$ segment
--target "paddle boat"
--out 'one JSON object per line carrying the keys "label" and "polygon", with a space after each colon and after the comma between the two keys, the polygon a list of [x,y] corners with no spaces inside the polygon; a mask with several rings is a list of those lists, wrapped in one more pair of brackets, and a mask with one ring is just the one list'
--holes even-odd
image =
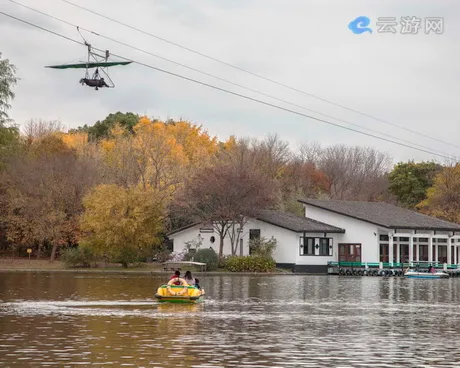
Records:
{"label": "paddle boat", "polygon": [[413,278],[436,279],[447,278],[451,277],[450,276],[449,274],[443,271],[436,270],[433,272],[423,272],[410,269],[404,273],[404,277]]}
{"label": "paddle boat", "polygon": [[[204,302],[204,298],[205,292],[204,288],[198,288],[193,285],[189,285],[182,277],[177,277],[169,280],[168,284],[161,285],[157,290],[155,297],[161,303],[190,303],[194,304]],[[201,270],[206,267],[206,263],[195,262],[187,261],[179,262],[165,262],[165,271],[174,269],[166,266],[173,264],[180,265],[199,266]],[[174,285],[178,282],[181,285]]]}

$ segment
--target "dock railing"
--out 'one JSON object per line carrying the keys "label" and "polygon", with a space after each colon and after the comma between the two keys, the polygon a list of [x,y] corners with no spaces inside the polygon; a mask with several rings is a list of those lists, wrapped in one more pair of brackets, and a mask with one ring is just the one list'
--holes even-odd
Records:
{"label": "dock railing", "polygon": [[408,268],[416,270],[428,270],[431,265],[436,269],[444,271],[455,277],[460,277],[460,264],[449,264],[445,263],[424,261],[404,262],[361,262],[329,261],[328,264],[328,274],[351,275],[379,275],[377,276],[386,275],[395,275],[402,276]]}

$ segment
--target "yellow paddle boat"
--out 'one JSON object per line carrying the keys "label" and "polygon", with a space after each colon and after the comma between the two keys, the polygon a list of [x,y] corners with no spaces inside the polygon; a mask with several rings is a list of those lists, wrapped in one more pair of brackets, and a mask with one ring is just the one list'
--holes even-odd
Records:
{"label": "yellow paddle boat", "polygon": [[[160,286],[156,292],[155,296],[159,302],[180,303],[199,303],[204,301],[205,290],[203,288],[199,288],[193,285],[189,285],[186,280],[180,277],[176,277],[171,279],[170,279],[168,283]],[[173,263],[178,264],[176,263],[206,267],[206,263],[192,262],[165,262],[165,265]],[[165,267],[165,271],[169,268]],[[178,283],[181,285],[174,285]]]}
{"label": "yellow paddle boat", "polygon": [[[167,285],[163,285],[159,287],[155,296],[159,302],[182,303],[198,303],[204,301],[205,289],[198,289],[197,287],[186,284],[188,283],[182,278],[174,278],[169,281]],[[174,285],[175,282],[180,282],[180,285]]]}

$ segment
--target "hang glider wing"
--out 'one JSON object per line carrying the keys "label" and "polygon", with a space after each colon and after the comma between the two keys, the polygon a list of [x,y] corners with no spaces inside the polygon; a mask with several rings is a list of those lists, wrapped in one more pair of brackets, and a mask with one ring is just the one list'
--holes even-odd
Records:
{"label": "hang glider wing", "polygon": [[108,67],[120,65],[127,65],[133,62],[129,61],[125,61],[127,62],[94,62],[86,63],[68,64],[58,65],[46,66],[47,68],[62,69],[81,69],[102,67]]}

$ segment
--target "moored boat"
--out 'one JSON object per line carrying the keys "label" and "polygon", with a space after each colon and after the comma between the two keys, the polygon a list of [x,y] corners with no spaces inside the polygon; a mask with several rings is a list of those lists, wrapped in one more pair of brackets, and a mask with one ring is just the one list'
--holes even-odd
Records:
{"label": "moored boat", "polygon": [[449,278],[450,276],[449,274],[443,271],[427,272],[422,272],[413,270],[409,270],[404,273],[405,278],[406,277],[411,278],[419,278],[432,279]]}

